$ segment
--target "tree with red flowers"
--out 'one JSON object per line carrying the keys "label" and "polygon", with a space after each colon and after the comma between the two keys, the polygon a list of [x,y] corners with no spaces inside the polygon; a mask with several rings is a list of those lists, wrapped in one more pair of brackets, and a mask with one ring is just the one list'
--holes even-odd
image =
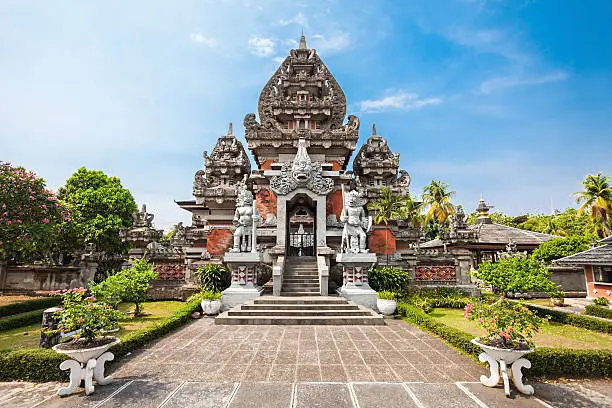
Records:
{"label": "tree with red flowers", "polygon": [[58,201],[54,193],[46,188],[44,179],[38,177],[32,172],[20,166],[14,166],[9,163],[0,161],[0,262],[26,262],[38,257],[42,257],[48,254],[53,248],[56,234],[62,224],[70,222],[70,212],[65,205]]}

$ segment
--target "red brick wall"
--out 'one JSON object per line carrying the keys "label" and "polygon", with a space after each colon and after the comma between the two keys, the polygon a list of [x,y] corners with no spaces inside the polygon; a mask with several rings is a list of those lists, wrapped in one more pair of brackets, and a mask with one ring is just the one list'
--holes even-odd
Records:
{"label": "red brick wall", "polygon": [[378,254],[392,254],[396,252],[396,241],[395,237],[391,231],[385,228],[386,229],[375,229],[369,238],[369,246],[370,250]]}
{"label": "red brick wall", "polygon": [[332,170],[334,171],[341,170],[342,168],[338,161],[333,160],[329,163],[332,164]]}
{"label": "red brick wall", "polygon": [[340,216],[343,208],[342,195],[342,190],[338,190],[328,195],[326,202],[326,216],[329,216],[331,214],[335,214],[338,220],[340,220]]}
{"label": "red brick wall", "polygon": [[206,249],[211,255],[222,256],[230,249],[233,247],[233,233],[228,229],[213,229],[207,236],[207,240]]}
{"label": "red brick wall", "polygon": [[260,169],[263,170],[271,170],[271,164],[275,162],[272,160],[265,160],[262,164],[261,162]]}

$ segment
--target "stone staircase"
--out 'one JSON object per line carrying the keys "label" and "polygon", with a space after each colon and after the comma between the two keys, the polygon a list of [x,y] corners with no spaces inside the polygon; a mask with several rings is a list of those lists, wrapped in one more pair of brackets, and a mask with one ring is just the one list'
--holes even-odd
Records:
{"label": "stone staircase", "polygon": [[281,296],[320,296],[320,286],[317,266],[316,257],[307,257],[303,256],[299,257],[287,258],[283,275],[283,283],[281,291]]}
{"label": "stone staircase", "polygon": [[282,297],[264,296],[233,308],[220,314],[215,320],[215,324],[234,325],[385,325],[383,317],[372,310],[356,304],[341,297],[303,296]]}

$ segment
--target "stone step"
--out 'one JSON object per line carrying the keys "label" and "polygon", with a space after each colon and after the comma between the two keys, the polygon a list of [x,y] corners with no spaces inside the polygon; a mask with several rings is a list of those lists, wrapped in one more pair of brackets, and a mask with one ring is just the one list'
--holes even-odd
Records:
{"label": "stone step", "polygon": [[230,325],[384,325],[385,323],[382,317],[362,316],[312,316],[294,317],[272,316],[228,316],[224,313],[215,318],[215,324]]}
{"label": "stone step", "polygon": [[299,292],[295,292],[281,291],[281,296],[293,297],[300,296],[319,296],[319,291],[309,292],[303,291]]}
{"label": "stone step", "polygon": [[296,309],[270,310],[255,310],[249,309],[245,310],[243,305],[242,310],[234,311],[232,310],[228,311],[228,316],[266,316],[270,317],[281,316],[285,317],[290,316],[296,316],[300,317],[309,316],[313,317],[320,316],[369,316],[372,314],[368,311],[360,310],[346,310],[326,309],[322,310],[316,309],[312,310]]}
{"label": "stone step", "polygon": [[299,277],[303,276],[312,277],[317,277],[317,279],[319,275],[317,271],[286,271],[283,273],[283,277]]}
{"label": "stone step", "polygon": [[307,283],[318,283],[319,279],[318,278],[310,277],[289,277],[291,278],[284,277],[283,279],[283,283],[287,282],[288,283],[298,283],[302,282]]}
{"label": "stone step", "polygon": [[291,289],[302,289],[300,288],[307,289],[312,289],[319,290],[321,286],[317,283],[311,284],[300,283],[298,284],[283,284],[282,286],[282,290]]}
{"label": "stone step", "polygon": [[275,304],[339,304],[346,305],[350,304],[349,301],[342,297],[338,297],[322,296],[316,299],[289,299],[281,298],[273,296],[267,296],[254,299],[253,304],[259,305],[262,304],[274,305]]}
{"label": "stone step", "polygon": [[321,289],[317,286],[310,287],[300,286],[283,286],[281,292],[281,294],[292,292],[314,292],[318,293]]}
{"label": "stone step", "polygon": [[242,310],[335,310],[350,311],[359,309],[357,305],[343,304],[301,304],[292,303],[288,304],[248,304],[242,305]]}

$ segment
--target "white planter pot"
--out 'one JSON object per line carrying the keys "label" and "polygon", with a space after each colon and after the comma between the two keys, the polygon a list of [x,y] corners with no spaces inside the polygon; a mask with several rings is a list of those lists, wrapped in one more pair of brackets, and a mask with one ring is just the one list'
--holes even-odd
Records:
{"label": "white planter pot", "polygon": [[201,306],[204,313],[205,314],[209,316],[213,316],[218,314],[221,308],[222,304],[220,300],[202,300],[201,302]]}
{"label": "white planter pot", "polygon": [[481,343],[480,338],[476,338],[470,341],[479,347],[484,351],[479,356],[480,362],[488,362],[490,366],[490,377],[483,376],[479,377],[482,384],[489,387],[495,387],[499,383],[500,377],[500,372],[503,379],[505,395],[510,398],[509,376],[507,368],[510,368],[512,380],[516,387],[522,394],[533,395],[534,389],[532,386],[523,384],[522,379],[523,375],[521,369],[524,368],[531,368],[531,362],[522,357],[534,351],[533,349],[525,350],[504,349],[486,345]]}
{"label": "white planter pot", "polygon": [[61,344],[52,347],[53,350],[59,353],[66,355],[72,359],[77,361],[82,364],[86,363],[91,359],[96,359],[104,353],[110,348],[120,342],[120,338],[114,338],[114,341],[102,346],[92,348],[78,349],[69,350],[65,349],[61,349]]}
{"label": "white planter pot", "polygon": [[396,308],[396,301],[394,300],[377,299],[377,307],[380,313],[384,315],[391,315],[395,312]]}

